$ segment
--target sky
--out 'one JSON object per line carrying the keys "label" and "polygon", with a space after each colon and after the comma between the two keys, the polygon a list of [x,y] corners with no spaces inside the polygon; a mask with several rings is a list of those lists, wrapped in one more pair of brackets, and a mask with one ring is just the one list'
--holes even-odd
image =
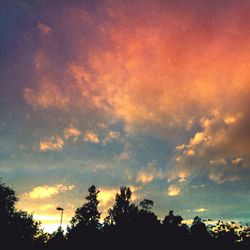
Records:
{"label": "sky", "polygon": [[77,207],[82,206],[89,186],[93,184],[100,190],[99,199],[103,219],[107,214],[107,210],[113,203],[120,186],[130,186],[133,193],[132,200],[137,204],[145,198],[153,200],[155,213],[162,219],[171,210],[188,220],[197,215],[205,219],[218,219],[250,222],[250,17],[250,0],[188,0],[132,0],[123,1],[119,0],[70,0],[0,0],[0,175],[3,181],[15,189],[19,198],[17,207],[33,214],[35,219],[40,220],[46,231],[53,231],[59,226],[60,212],[55,209],[59,206],[64,208],[63,226],[69,222]]}

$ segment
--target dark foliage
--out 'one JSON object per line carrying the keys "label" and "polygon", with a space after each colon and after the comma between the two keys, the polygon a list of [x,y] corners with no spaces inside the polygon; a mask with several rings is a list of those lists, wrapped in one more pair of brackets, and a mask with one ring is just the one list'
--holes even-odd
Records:
{"label": "dark foliage", "polygon": [[215,225],[204,221],[196,215],[191,226],[187,226],[180,215],[175,215],[173,211],[169,212],[161,222],[151,210],[154,204],[152,200],[145,199],[139,203],[139,206],[131,202],[132,193],[129,187],[121,187],[120,192],[116,195],[113,207],[108,210],[108,215],[101,224],[100,220],[101,214],[98,210],[98,196],[99,192],[93,184],[88,190],[89,194],[85,197],[86,201],[82,206],[75,211],[75,215],[71,221],[66,234],[60,228],[51,235],[45,234],[39,227],[39,223],[34,221],[32,215],[22,211],[17,211],[15,207],[17,200],[14,190],[0,182],[0,243],[1,249],[48,249],[46,250],[65,249],[226,249],[245,250],[250,249],[250,228],[241,226],[233,222],[227,223],[220,221]]}
{"label": "dark foliage", "polygon": [[95,239],[99,237],[101,224],[99,222],[101,213],[98,210],[98,206],[99,202],[97,198],[99,192],[93,184],[88,190],[89,194],[85,197],[86,201],[82,206],[75,211],[75,215],[70,222],[71,226],[66,230],[68,231],[67,236],[68,242],[72,245],[77,245],[83,243],[87,245],[92,245],[92,248],[96,246],[98,242]]}
{"label": "dark foliage", "polygon": [[39,223],[34,221],[32,216],[26,212],[22,211],[16,211],[15,204],[18,200],[15,194],[14,190],[4,184],[5,183],[0,183],[0,238],[1,246],[6,246],[6,249],[13,249],[17,247],[24,249],[33,249],[31,248],[37,249],[42,246],[44,242],[44,238],[43,233],[39,228]]}

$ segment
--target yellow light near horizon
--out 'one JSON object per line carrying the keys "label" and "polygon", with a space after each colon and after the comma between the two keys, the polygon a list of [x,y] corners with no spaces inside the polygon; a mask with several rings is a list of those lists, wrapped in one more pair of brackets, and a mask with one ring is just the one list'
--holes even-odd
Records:
{"label": "yellow light near horizon", "polygon": [[180,195],[180,191],[181,192],[180,188],[179,188],[175,186],[170,186],[167,191],[167,194],[170,196],[176,196]]}

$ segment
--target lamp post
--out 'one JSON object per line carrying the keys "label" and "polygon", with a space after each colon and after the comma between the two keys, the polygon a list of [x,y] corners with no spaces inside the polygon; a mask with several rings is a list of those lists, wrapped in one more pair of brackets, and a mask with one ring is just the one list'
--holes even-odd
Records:
{"label": "lamp post", "polygon": [[62,229],[62,223],[63,213],[64,209],[60,207],[55,208],[60,211],[61,211],[61,216],[60,225],[60,229]]}

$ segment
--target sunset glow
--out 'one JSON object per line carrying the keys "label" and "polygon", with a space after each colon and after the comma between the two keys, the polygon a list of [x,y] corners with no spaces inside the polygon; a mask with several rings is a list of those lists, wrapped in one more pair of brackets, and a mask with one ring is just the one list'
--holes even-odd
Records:
{"label": "sunset glow", "polygon": [[154,210],[162,219],[170,209],[182,214],[188,220],[193,218],[197,213],[206,218],[250,222],[250,52],[250,2],[246,0],[194,1],[175,0],[99,1],[46,1],[1,1],[0,48],[0,178],[16,190],[19,198],[18,207],[33,213],[35,218],[42,221],[44,227],[50,232],[58,226],[60,215],[55,207],[62,206],[65,210],[64,229],[76,210],[83,203],[88,187],[93,184],[100,190],[100,209],[104,212],[112,205],[119,186],[130,186],[133,193],[133,201],[138,204],[143,198],[154,199]]}

